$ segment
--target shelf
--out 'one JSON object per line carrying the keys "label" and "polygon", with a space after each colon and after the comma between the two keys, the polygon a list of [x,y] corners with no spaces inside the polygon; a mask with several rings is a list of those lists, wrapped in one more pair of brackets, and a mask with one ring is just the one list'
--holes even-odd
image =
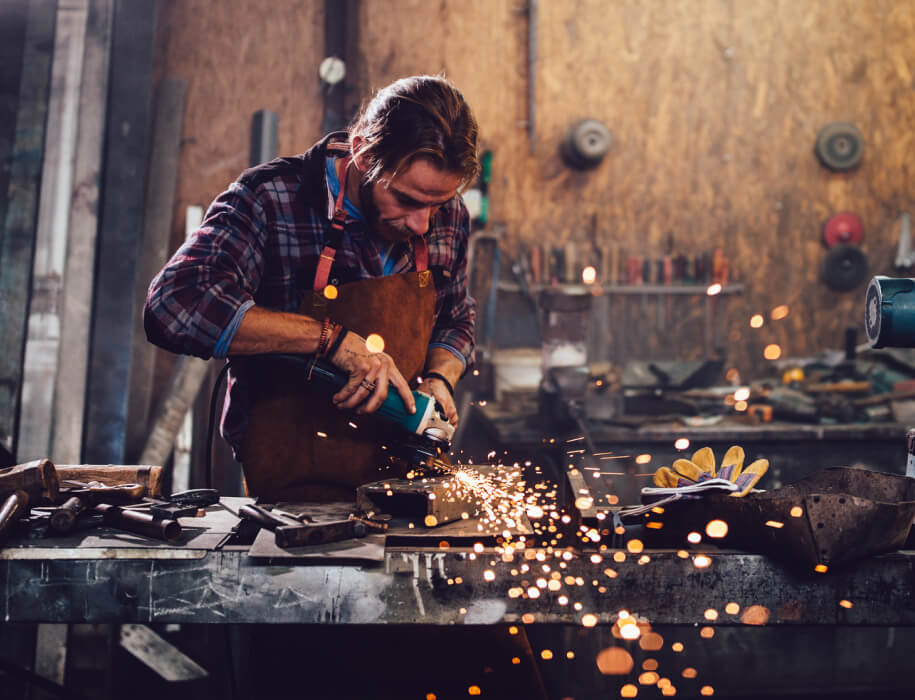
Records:
{"label": "shelf", "polygon": [[[674,285],[659,285],[655,284],[637,285],[589,285],[577,284],[543,285],[534,284],[529,287],[530,293],[535,293],[545,288],[554,288],[563,290],[569,293],[586,293],[601,290],[594,296],[605,295],[676,295],[707,296],[706,291],[709,285],[704,284]],[[722,288],[719,294],[710,296],[716,296],[742,293],[744,289],[744,284],[731,284]],[[522,292],[519,284],[500,280],[497,287],[499,291],[512,292]]]}

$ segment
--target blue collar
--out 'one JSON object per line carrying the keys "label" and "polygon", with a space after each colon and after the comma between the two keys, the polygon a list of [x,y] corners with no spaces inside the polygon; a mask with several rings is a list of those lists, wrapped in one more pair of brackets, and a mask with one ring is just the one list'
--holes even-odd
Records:
{"label": "blue collar", "polygon": [[[327,180],[331,193],[334,198],[338,196],[341,186],[334,167],[335,159],[329,156],[326,159],[325,171],[326,169]],[[361,221],[363,220],[362,214],[350,200],[344,196],[344,209],[354,220]]]}

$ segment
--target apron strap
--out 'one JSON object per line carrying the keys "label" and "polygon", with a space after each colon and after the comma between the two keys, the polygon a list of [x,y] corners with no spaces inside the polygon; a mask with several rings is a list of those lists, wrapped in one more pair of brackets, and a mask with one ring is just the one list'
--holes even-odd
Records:
{"label": "apron strap", "polygon": [[414,236],[413,243],[414,260],[417,273],[418,272],[425,272],[428,268],[428,248],[424,237],[420,236]]}
{"label": "apron strap", "polygon": [[327,285],[335,255],[342,242],[344,230],[345,215],[344,200],[348,168],[351,158],[347,157],[343,159],[343,176],[335,203],[334,213],[328,242],[322,249],[316,270],[313,288],[315,292],[322,292]]}
{"label": "apron strap", "polygon": [[[316,270],[313,288],[315,292],[321,293],[327,285],[337,250],[342,243],[344,231],[345,214],[344,201],[347,173],[350,158],[346,157],[343,162],[343,177],[338,195],[336,199],[329,240],[321,252]],[[428,249],[425,239],[421,236],[415,236],[413,240],[414,260],[417,273],[428,270]]]}

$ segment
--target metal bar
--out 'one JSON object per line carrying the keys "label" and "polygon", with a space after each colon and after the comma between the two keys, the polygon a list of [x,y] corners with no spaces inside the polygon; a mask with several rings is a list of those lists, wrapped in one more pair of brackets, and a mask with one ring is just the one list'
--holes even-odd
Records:
{"label": "metal bar", "polygon": [[[344,0],[325,0],[324,6],[325,24],[325,39],[324,56],[329,57],[336,57],[345,61],[347,57],[347,22],[348,2]],[[324,108],[322,127],[324,133],[341,130],[345,125],[344,105],[346,78],[333,85],[325,85]]]}
{"label": "metal bar", "polygon": [[[162,80],[157,91],[143,223],[143,232],[138,261],[135,291],[135,310],[143,307],[151,280],[168,260],[169,254],[187,86],[187,82],[184,78],[167,77]],[[157,352],[155,346],[146,340],[141,313],[135,313],[134,320],[127,419],[127,456],[130,461],[140,452],[149,433],[150,402],[154,389],[154,374]],[[148,463],[165,464],[167,453],[163,459]]]}
{"label": "metal bar", "polygon": [[529,135],[530,149],[531,155],[536,153],[536,82],[538,53],[537,55],[538,29],[537,25],[538,19],[538,0],[528,0],[528,82],[527,89],[527,130]]}
{"label": "metal bar", "polygon": [[84,406],[89,355],[92,298],[99,210],[99,186],[102,164],[113,10],[113,0],[90,0],[86,32],[79,114],[78,138],[76,148],[64,281],[64,291],[61,303],[61,322],[57,377],[54,396],[50,453],[60,462],[74,463],[80,461],[84,422]]}
{"label": "metal bar", "polygon": [[135,287],[144,198],[150,115],[150,99],[154,42],[156,3],[148,0],[121,0],[116,4],[112,42],[109,100],[109,123],[118,126],[107,130],[105,173],[99,234],[98,272],[94,300],[84,448],[84,460],[97,463],[116,463],[124,460],[131,349],[135,309],[133,291]]}
{"label": "metal bar", "polygon": [[32,283],[23,371],[18,454],[21,461],[49,456],[54,393],[60,342],[60,308],[63,295],[70,207],[76,150],[88,0],[74,0],[58,7],[41,187],[33,266]]}
{"label": "metal bar", "polygon": [[12,151],[6,214],[0,241],[0,326],[4,330],[0,337],[0,439],[5,449],[15,455],[17,446],[18,420],[28,301],[31,280],[41,172],[49,94],[51,61],[54,43],[56,0],[35,0],[29,3],[18,111],[16,119],[16,139]]}
{"label": "metal bar", "polygon": [[28,13],[28,0],[9,0],[0,4],[0,224],[5,221],[7,205],[6,193],[8,189],[12,151],[16,136],[16,123]]}
{"label": "metal bar", "polygon": [[271,160],[276,157],[278,145],[278,129],[279,117],[277,113],[267,110],[259,110],[254,114],[252,119],[249,163],[252,167]]}

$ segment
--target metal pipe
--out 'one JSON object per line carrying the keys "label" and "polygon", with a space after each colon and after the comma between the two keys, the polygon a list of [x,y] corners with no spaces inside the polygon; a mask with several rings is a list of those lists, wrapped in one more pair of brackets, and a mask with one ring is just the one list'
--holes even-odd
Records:
{"label": "metal pipe", "polygon": [[535,118],[536,96],[536,74],[537,52],[537,28],[538,0],[528,0],[528,106],[527,125],[531,155],[536,152],[536,125]]}

